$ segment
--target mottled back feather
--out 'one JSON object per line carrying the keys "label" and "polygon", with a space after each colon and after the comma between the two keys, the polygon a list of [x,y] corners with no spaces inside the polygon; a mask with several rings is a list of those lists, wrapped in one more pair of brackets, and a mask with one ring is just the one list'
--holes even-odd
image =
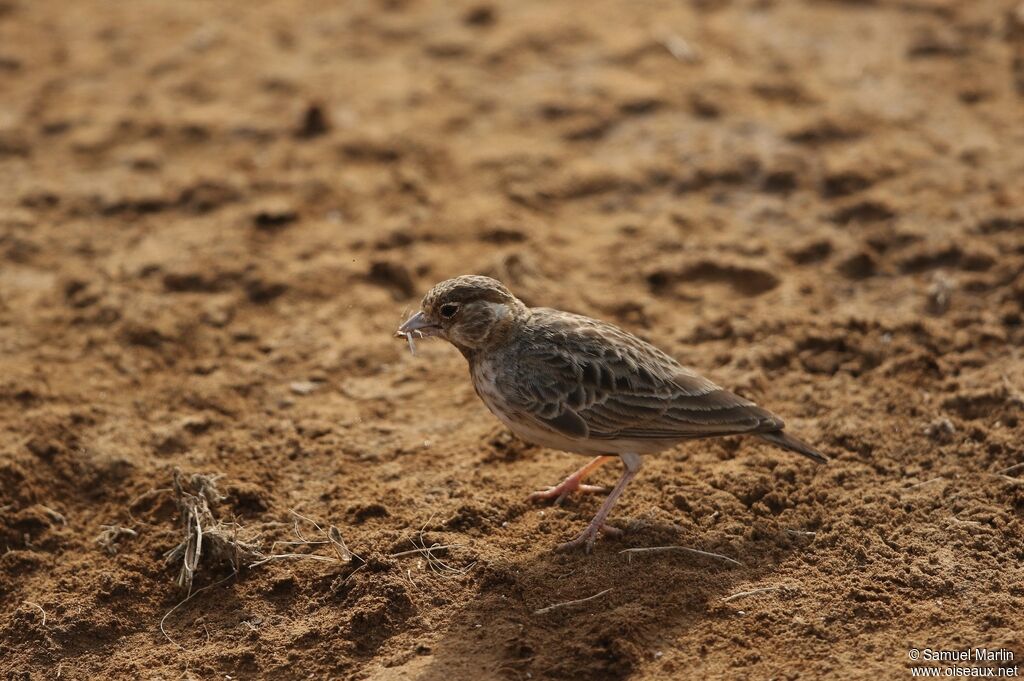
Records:
{"label": "mottled back feather", "polygon": [[722,435],[759,433],[783,429],[783,421],[766,410],[694,373],[650,344],[610,324],[593,319],[546,308],[532,308],[516,336],[492,360],[495,386],[517,415],[567,438],[599,440],[676,440]]}

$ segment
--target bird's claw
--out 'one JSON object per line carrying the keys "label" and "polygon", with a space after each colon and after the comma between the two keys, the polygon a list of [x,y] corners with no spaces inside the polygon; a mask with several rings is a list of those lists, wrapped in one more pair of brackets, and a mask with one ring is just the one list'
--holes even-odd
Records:
{"label": "bird's claw", "polygon": [[613,537],[621,536],[624,532],[620,529],[606,524],[597,525],[592,522],[582,533],[573,539],[558,545],[556,551],[561,552],[565,552],[577,549],[583,546],[586,553],[590,553],[598,535],[603,534]]}

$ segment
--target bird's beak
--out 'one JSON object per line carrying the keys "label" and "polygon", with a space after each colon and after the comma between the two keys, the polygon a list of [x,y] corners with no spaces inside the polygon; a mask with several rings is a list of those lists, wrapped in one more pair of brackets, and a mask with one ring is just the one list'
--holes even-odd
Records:
{"label": "bird's beak", "polygon": [[417,338],[429,337],[438,335],[441,331],[441,327],[431,322],[421,310],[411,317],[399,327],[396,333],[396,337],[406,337],[411,335]]}

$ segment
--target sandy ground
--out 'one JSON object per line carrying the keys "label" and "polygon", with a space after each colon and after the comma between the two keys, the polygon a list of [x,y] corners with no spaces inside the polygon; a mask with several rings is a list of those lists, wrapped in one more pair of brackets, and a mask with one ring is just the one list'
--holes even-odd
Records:
{"label": "sandy ground", "polygon": [[[0,673],[5,679],[188,678],[444,679],[909,678],[908,648],[990,647],[1024,656],[1024,468],[1024,361],[1024,7],[990,0],[720,0],[497,4],[416,0],[137,2],[0,0]],[[390,334],[433,282],[469,271],[500,277],[527,301],[611,319],[787,418],[791,429],[835,458],[824,468],[750,440],[698,441],[651,458],[612,516],[630,532],[587,555],[551,552],[591,518],[600,496],[546,508],[526,502],[527,493],[558,481],[583,459],[518,442],[478,403],[459,353],[442,343],[421,343],[416,358]],[[213,515],[267,552],[273,541],[323,538],[293,511],[339,531],[356,558],[344,563],[325,544],[276,546],[324,557],[276,560],[238,573],[203,556],[191,599],[160,621],[184,597],[163,555],[183,539],[172,483],[175,472],[220,476]],[[676,544],[727,555],[742,565],[678,552],[630,555],[622,549]],[[423,544],[455,545],[430,556],[410,551]],[[607,591],[588,603],[535,611]],[[99,542],[106,525],[130,529]]]}

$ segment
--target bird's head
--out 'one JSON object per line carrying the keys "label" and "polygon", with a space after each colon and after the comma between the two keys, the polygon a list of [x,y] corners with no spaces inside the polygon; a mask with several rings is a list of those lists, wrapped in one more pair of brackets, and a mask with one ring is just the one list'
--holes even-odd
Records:
{"label": "bird's head", "polygon": [[528,312],[528,308],[500,282],[490,277],[474,275],[465,275],[443,281],[435,285],[422,300],[421,310],[408,319],[397,331],[396,336],[416,338],[437,336],[446,339],[467,355],[489,348],[501,343]]}

